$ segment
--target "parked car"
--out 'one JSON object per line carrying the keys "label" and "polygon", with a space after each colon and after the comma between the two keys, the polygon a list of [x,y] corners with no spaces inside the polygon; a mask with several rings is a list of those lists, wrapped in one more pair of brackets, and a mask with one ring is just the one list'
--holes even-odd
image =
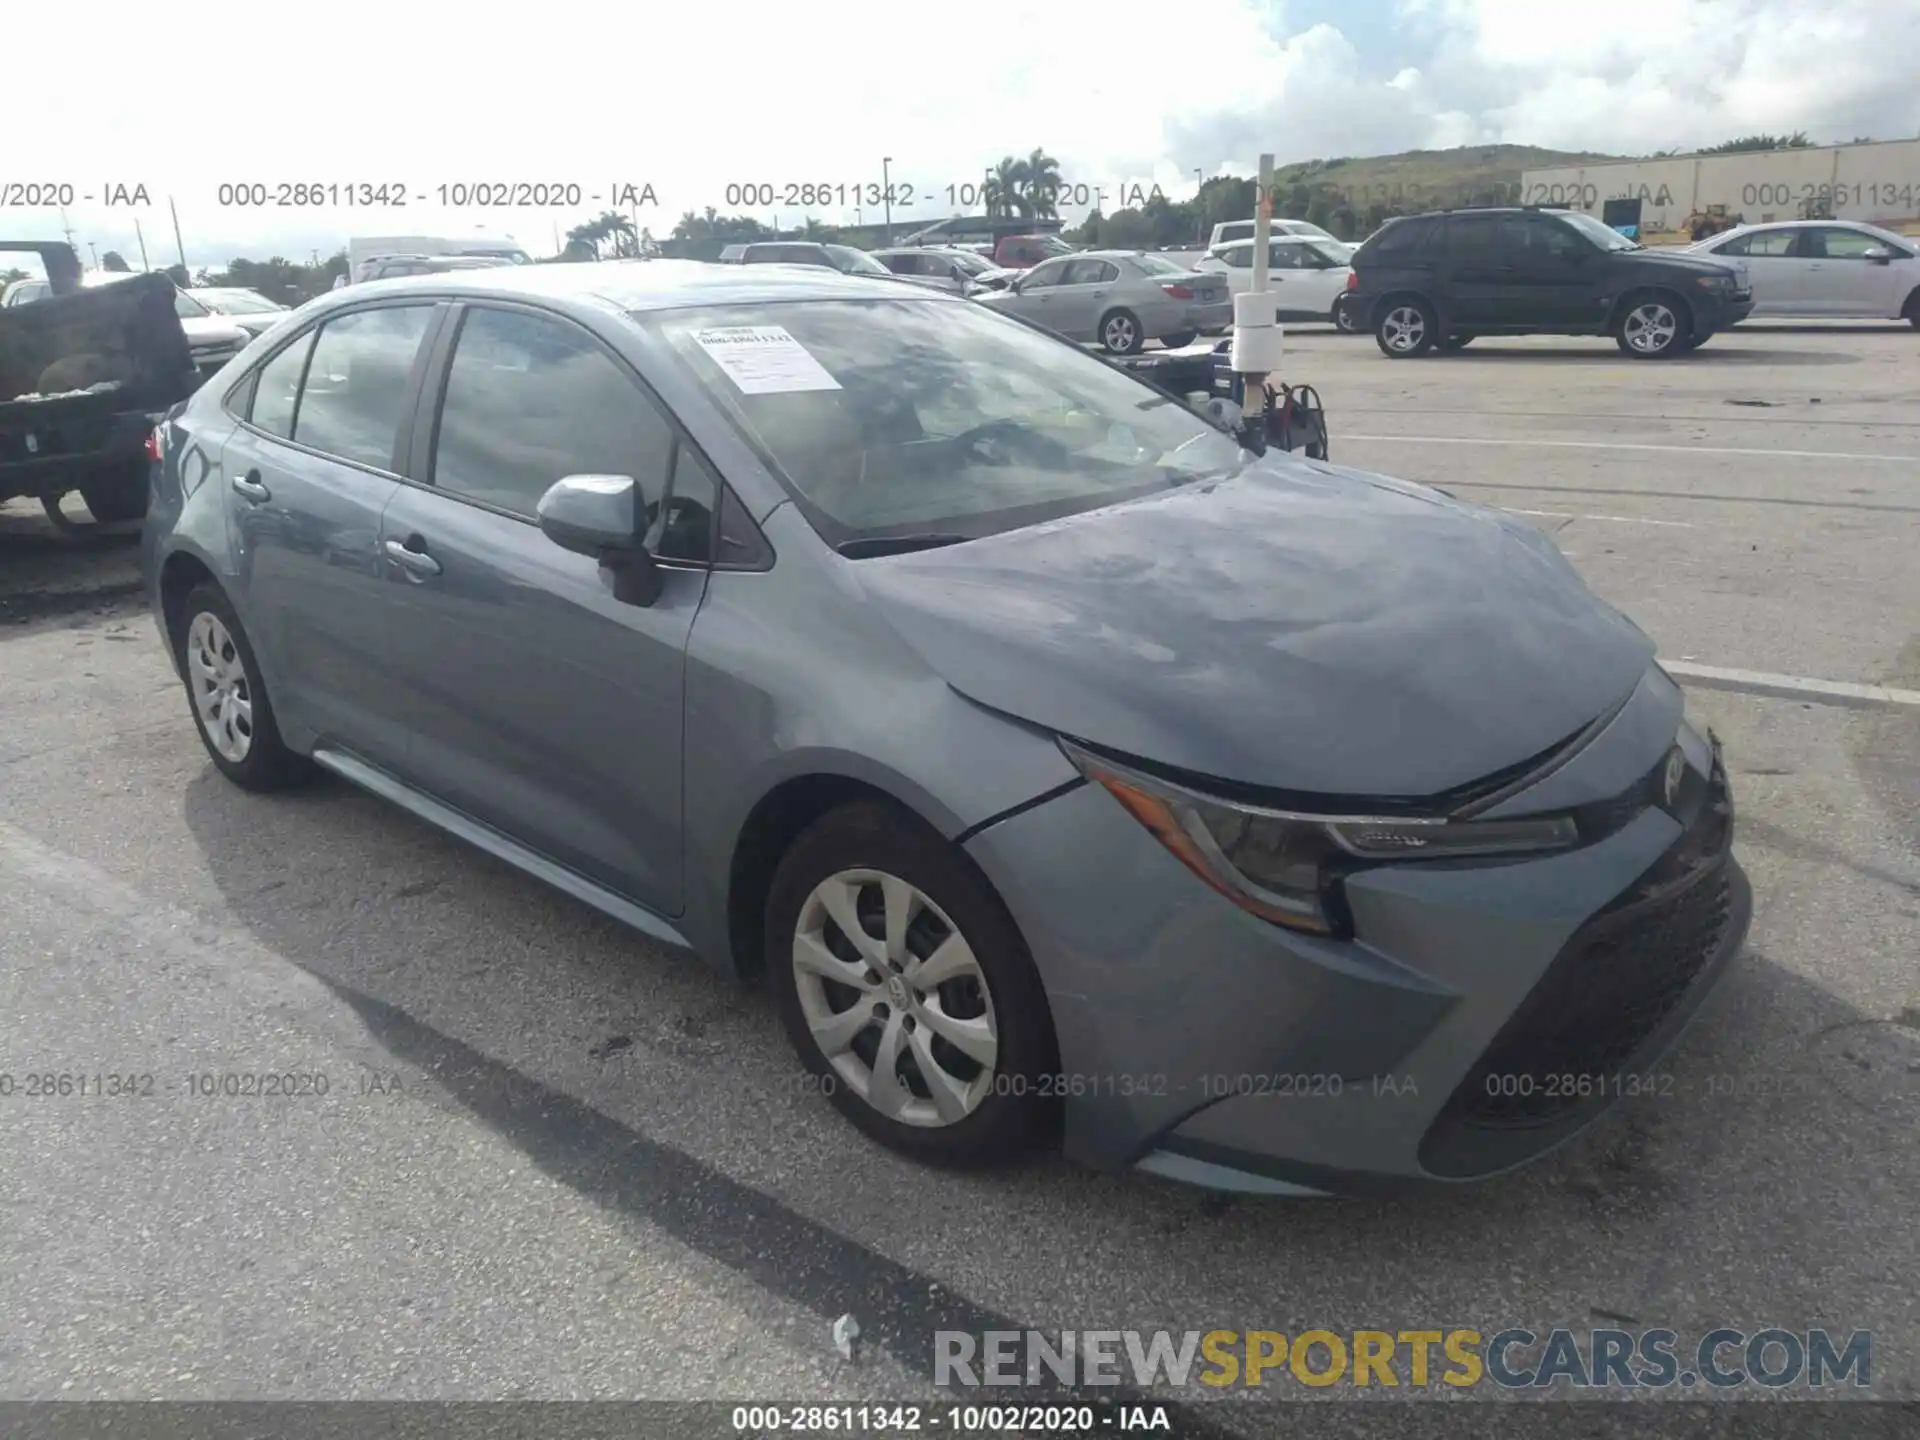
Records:
{"label": "parked car", "polygon": [[[243,350],[253,334],[235,319],[215,313],[191,297],[189,293],[174,287],[172,304],[186,337],[195,369],[203,379],[211,376]],[[80,284],[87,288],[124,282],[136,277],[131,272],[96,270],[83,274]],[[151,272],[160,275],[171,287],[173,282],[161,272]]]}
{"label": "parked car", "polygon": [[1020,317],[1074,341],[1097,341],[1112,353],[1136,353],[1148,339],[1156,339],[1171,349],[1188,345],[1202,332],[1224,328],[1232,324],[1232,301],[1224,275],[1187,270],[1141,251],[1092,251],[1050,260],[1011,280],[1005,288],[976,293],[976,303]]}
{"label": "parked car", "polygon": [[198,305],[203,314],[221,317],[253,336],[264,333],[291,312],[289,307],[274,301],[251,289],[227,287],[194,287],[178,292],[181,305]]}
{"label": "parked car", "polygon": [[1005,236],[995,243],[992,259],[999,268],[1029,269],[1049,259],[1078,253],[1056,233],[1040,233]]}
{"label": "parked car", "polygon": [[[153,610],[211,764],[238,786],[262,791],[326,768],[725,973],[763,975],[805,1068],[849,1120],[886,1145],[943,1163],[1000,1160],[1062,1137],[1075,1160],[1269,1192],[1481,1177],[1526,1162],[1577,1132],[1650,1069],[1711,988],[1747,932],[1751,893],[1734,857],[1726,769],[1639,629],[1591,592],[1546,536],[1518,518],[1414,484],[1239,448],[1220,429],[1118,368],[970,301],[820,269],[759,272],[664,261],[453,273],[320,297],[167,420],[141,559]],[[1393,1077],[1290,1103],[1243,1076]]]}
{"label": "parked car", "polygon": [[78,255],[67,242],[0,240],[0,255],[18,251],[35,256],[47,278],[14,282],[0,301],[0,504],[19,497],[38,500],[57,523],[66,524],[61,499],[78,490],[97,523],[137,520],[147,509],[150,465],[148,442],[157,416],[192,393],[199,380],[170,278],[160,275],[129,277],[119,286],[83,285]]}
{"label": "parked car", "polygon": [[1788,221],[1742,227],[1687,247],[1691,253],[1733,263],[1748,278],[1753,294],[1755,317],[1905,319],[1920,329],[1920,241],[1867,224],[1839,221]]}
{"label": "parked car", "polygon": [[914,280],[957,294],[966,294],[981,275],[993,269],[993,264],[974,252],[957,248],[935,247],[899,247],[872,252],[872,258],[888,270],[902,278]]}
{"label": "parked car", "polygon": [[818,242],[781,241],[750,243],[740,247],[740,256],[726,263],[755,264],[795,264],[835,270],[841,273],[917,283],[924,282],[926,288],[940,288],[936,279],[917,275],[897,275],[867,252],[846,245]]}
{"label": "parked car", "polygon": [[[490,255],[418,254],[393,254],[373,257],[360,262],[350,272],[356,281],[361,283],[417,275],[445,273],[462,270],[496,268],[516,263],[508,259]],[[335,288],[345,288],[337,281]]]}
{"label": "parked car", "polygon": [[1662,359],[1687,352],[1750,314],[1754,299],[1744,280],[1727,263],[1677,250],[1650,250],[1583,212],[1526,208],[1491,208],[1437,212],[1392,220],[1360,247],[1353,259],[1352,302],[1386,355],[1397,359],[1460,349],[1481,334],[1612,335],[1624,353],[1635,359]]}
{"label": "parked car", "polygon": [[[1348,297],[1352,250],[1339,242],[1302,236],[1283,236],[1269,241],[1269,283],[1276,298],[1276,317],[1283,321],[1323,321],[1333,324],[1344,333],[1356,333],[1360,327]],[[1194,269],[1223,273],[1233,294],[1245,293],[1253,282],[1254,240],[1227,243],[1215,253],[1194,262]]]}
{"label": "parked car", "polygon": [[[1227,244],[1254,240],[1256,233],[1256,220],[1221,222],[1214,226],[1207,244],[1208,251],[1212,252]],[[1304,220],[1271,217],[1269,221],[1269,236],[1294,235],[1333,241],[1338,239],[1321,227]]]}

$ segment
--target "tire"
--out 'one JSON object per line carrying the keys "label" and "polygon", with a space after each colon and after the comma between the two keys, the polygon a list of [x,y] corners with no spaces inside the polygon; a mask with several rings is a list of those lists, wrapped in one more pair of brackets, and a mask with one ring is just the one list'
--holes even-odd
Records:
{"label": "tire", "polygon": [[1477,337],[1471,333],[1462,335],[1449,335],[1438,343],[1438,349],[1445,353],[1456,353],[1466,347]]}
{"label": "tire", "polygon": [[1361,332],[1362,327],[1360,319],[1345,295],[1335,301],[1328,320],[1340,334],[1347,335],[1355,335]]}
{"label": "tire", "polygon": [[81,496],[94,520],[101,524],[111,524],[140,519],[145,516],[149,501],[149,483],[147,463],[143,458],[139,463],[120,466],[79,487]]}
{"label": "tire", "polygon": [[1379,319],[1374,328],[1377,345],[1391,359],[1415,358],[1427,354],[1437,339],[1437,318],[1431,304],[1417,297],[1400,297],[1384,301],[1379,308]]}
{"label": "tire", "polygon": [[1907,298],[1901,313],[1915,329],[1920,329],[1920,288],[1916,288]]}
{"label": "tire", "polygon": [[1137,354],[1145,341],[1139,320],[1131,311],[1120,308],[1108,312],[1100,320],[1097,332],[1102,346],[1113,354]]}
{"label": "tire", "polygon": [[179,663],[196,729],[213,763],[230,781],[250,791],[263,792],[285,788],[309,777],[312,762],[287,748],[280,734],[253,650],[225,594],[212,584],[200,584],[189,593],[179,611],[175,641]]}
{"label": "tire", "polygon": [[1685,341],[1692,333],[1692,317],[1683,300],[1666,292],[1643,292],[1629,297],[1623,304],[1615,330],[1616,343],[1630,358],[1646,360],[1664,359],[1687,352]]}
{"label": "tire", "polygon": [[1179,349],[1191,344],[1198,338],[1198,331],[1192,332],[1180,332],[1159,337],[1161,345],[1168,349]]}
{"label": "tire", "polygon": [[[969,1167],[1006,1163],[1031,1153],[1058,1134],[1058,1095],[1044,1081],[1057,1070],[1057,1051],[1045,996],[1022,937],[991,887],[959,852],[908,813],[878,801],[837,808],[796,838],[776,870],[766,910],[766,966],[785,1028],[802,1062],[841,1113],[867,1135],[894,1150],[933,1164]],[[957,936],[962,973],[920,994],[906,976]],[[885,908],[894,896],[911,908],[903,947],[906,970],[890,974],[904,957],[887,955]],[[872,1081],[884,1044],[898,1054],[882,1101]],[[862,930],[858,945],[827,910],[830,903]],[[941,1077],[939,1102],[925,1072],[929,1066]],[[948,1035],[967,1035],[971,1054],[952,1045]],[[929,1013],[944,1017],[942,1027],[927,1023]]]}

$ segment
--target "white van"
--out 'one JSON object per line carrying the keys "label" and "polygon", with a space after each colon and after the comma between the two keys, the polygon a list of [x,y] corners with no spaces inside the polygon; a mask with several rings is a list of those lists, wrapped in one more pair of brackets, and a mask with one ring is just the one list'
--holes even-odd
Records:
{"label": "white van", "polygon": [[349,275],[356,280],[364,279],[363,270],[369,262],[389,256],[469,256],[493,258],[514,264],[532,264],[532,257],[510,237],[503,238],[482,236],[444,237],[405,235],[396,236],[357,237],[350,239],[348,247]]}

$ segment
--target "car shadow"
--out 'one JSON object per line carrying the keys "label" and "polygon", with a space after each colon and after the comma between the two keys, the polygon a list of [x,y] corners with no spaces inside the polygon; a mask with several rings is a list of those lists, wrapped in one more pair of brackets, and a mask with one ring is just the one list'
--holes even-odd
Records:
{"label": "car shadow", "polygon": [[1865,357],[1842,352],[1825,351],[1731,348],[1720,343],[1724,337],[1717,335],[1696,350],[1661,361],[1636,361],[1613,345],[1573,346],[1501,346],[1501,340],[1524,337],[1477,338],[1469,348],[1454,352],[1431,351],[1427,357],[1455,364],[1511,364],[1541,361],[1599,363],[1628,362],[1652,366],[1711,366],[1778,365],[1811,366],[1860,364]]}
{"label": "car shadow", "polygon": [[[843,1228],[860,1233],[945,1207],[978,1208],[1074,1247],[1088,1275],[1130,1275],[1133,1292],[1203,1281],[1218,1310],[1204,1315],[1004,1315],[749,1184],[628,1118],[664,1103],[640,1082],[580,1067],[636,1045],[693,1071],[702,1131],[777,1150],[796,1068],[763,991],[740,991],[686,956],[669,955],[568,897],[329,777],[302,791],[266,798],[242,794],[208,767],[185,788],[183,817],[230,912],[264,947],[314,976],[352,1008],[378,1046],[552,1178],[598,1205],[649,1224],[827,1322],[856,1310],[864,1335],[912,1373],[932,1378],[934,1332],[1096,1324],[1210,1328],[1261,1315],[1278,1329],[1413,1322],[1667,1325],[1704,1332],[1730,1315],[1805,1319],[1829,1313],[1829,1287],[1859,1295],[1884,1274],[1875,1227],[1901,1232],[1900,1208],[1861,1206],[1837,1229],[1833,1196],[1920,1191],[1911,1137],[1920,1126],[1920,1048],[1909,1072],[1898,1017],[1867,1014],[1768,957],[1764,910],[1750,943],[1645,1097],[1632,1100],[1555,1155],[1509,1178],[1388,1199],[1336,1202],[1226,1198],[1135,1175],[1094,1175],[1055,1159],[985,1175],[932,1172],[876,1151],[808,1095],[863,1177],[834,1206]],[[1385,1275],[1394,1283],[1353,1311],[1355,1277]],[[1179,1434],[1250,1432],[1239,1406],[1229,1432],[1194,1417]],[[1740,1263],[1754,1252],[1782,1257],[1771,1267]],[[996,1276],[995,1288],[1018,1293],[1016,1274]]]}

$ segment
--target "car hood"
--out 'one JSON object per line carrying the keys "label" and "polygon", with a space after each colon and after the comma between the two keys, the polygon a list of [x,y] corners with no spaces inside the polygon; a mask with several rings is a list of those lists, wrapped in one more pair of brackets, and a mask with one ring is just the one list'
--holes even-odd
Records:
{"label": "car hood", "polygon": [[1435,796],[1529,760],[1575,734],[1634,690],[1655,650],[1647,635],[1590,591],[1549,539],[1520,521],[1416,485],[1284,456],[1268,456],[1238,476],[942,549],[849,563],[882,615],[949,685],[980,704],[1098,746],[1200,775],[1287,791],[1409,799]]}
{"label": "car hood", "polygon": [[1619,252],[1616,258],[1629,265],[1646,266],[1651,270],[1676,271],[1692,274],[1724,274],[1737,268],[1732,257],[1724,258],[1693,253],[1688,250],[1675,248]]}

